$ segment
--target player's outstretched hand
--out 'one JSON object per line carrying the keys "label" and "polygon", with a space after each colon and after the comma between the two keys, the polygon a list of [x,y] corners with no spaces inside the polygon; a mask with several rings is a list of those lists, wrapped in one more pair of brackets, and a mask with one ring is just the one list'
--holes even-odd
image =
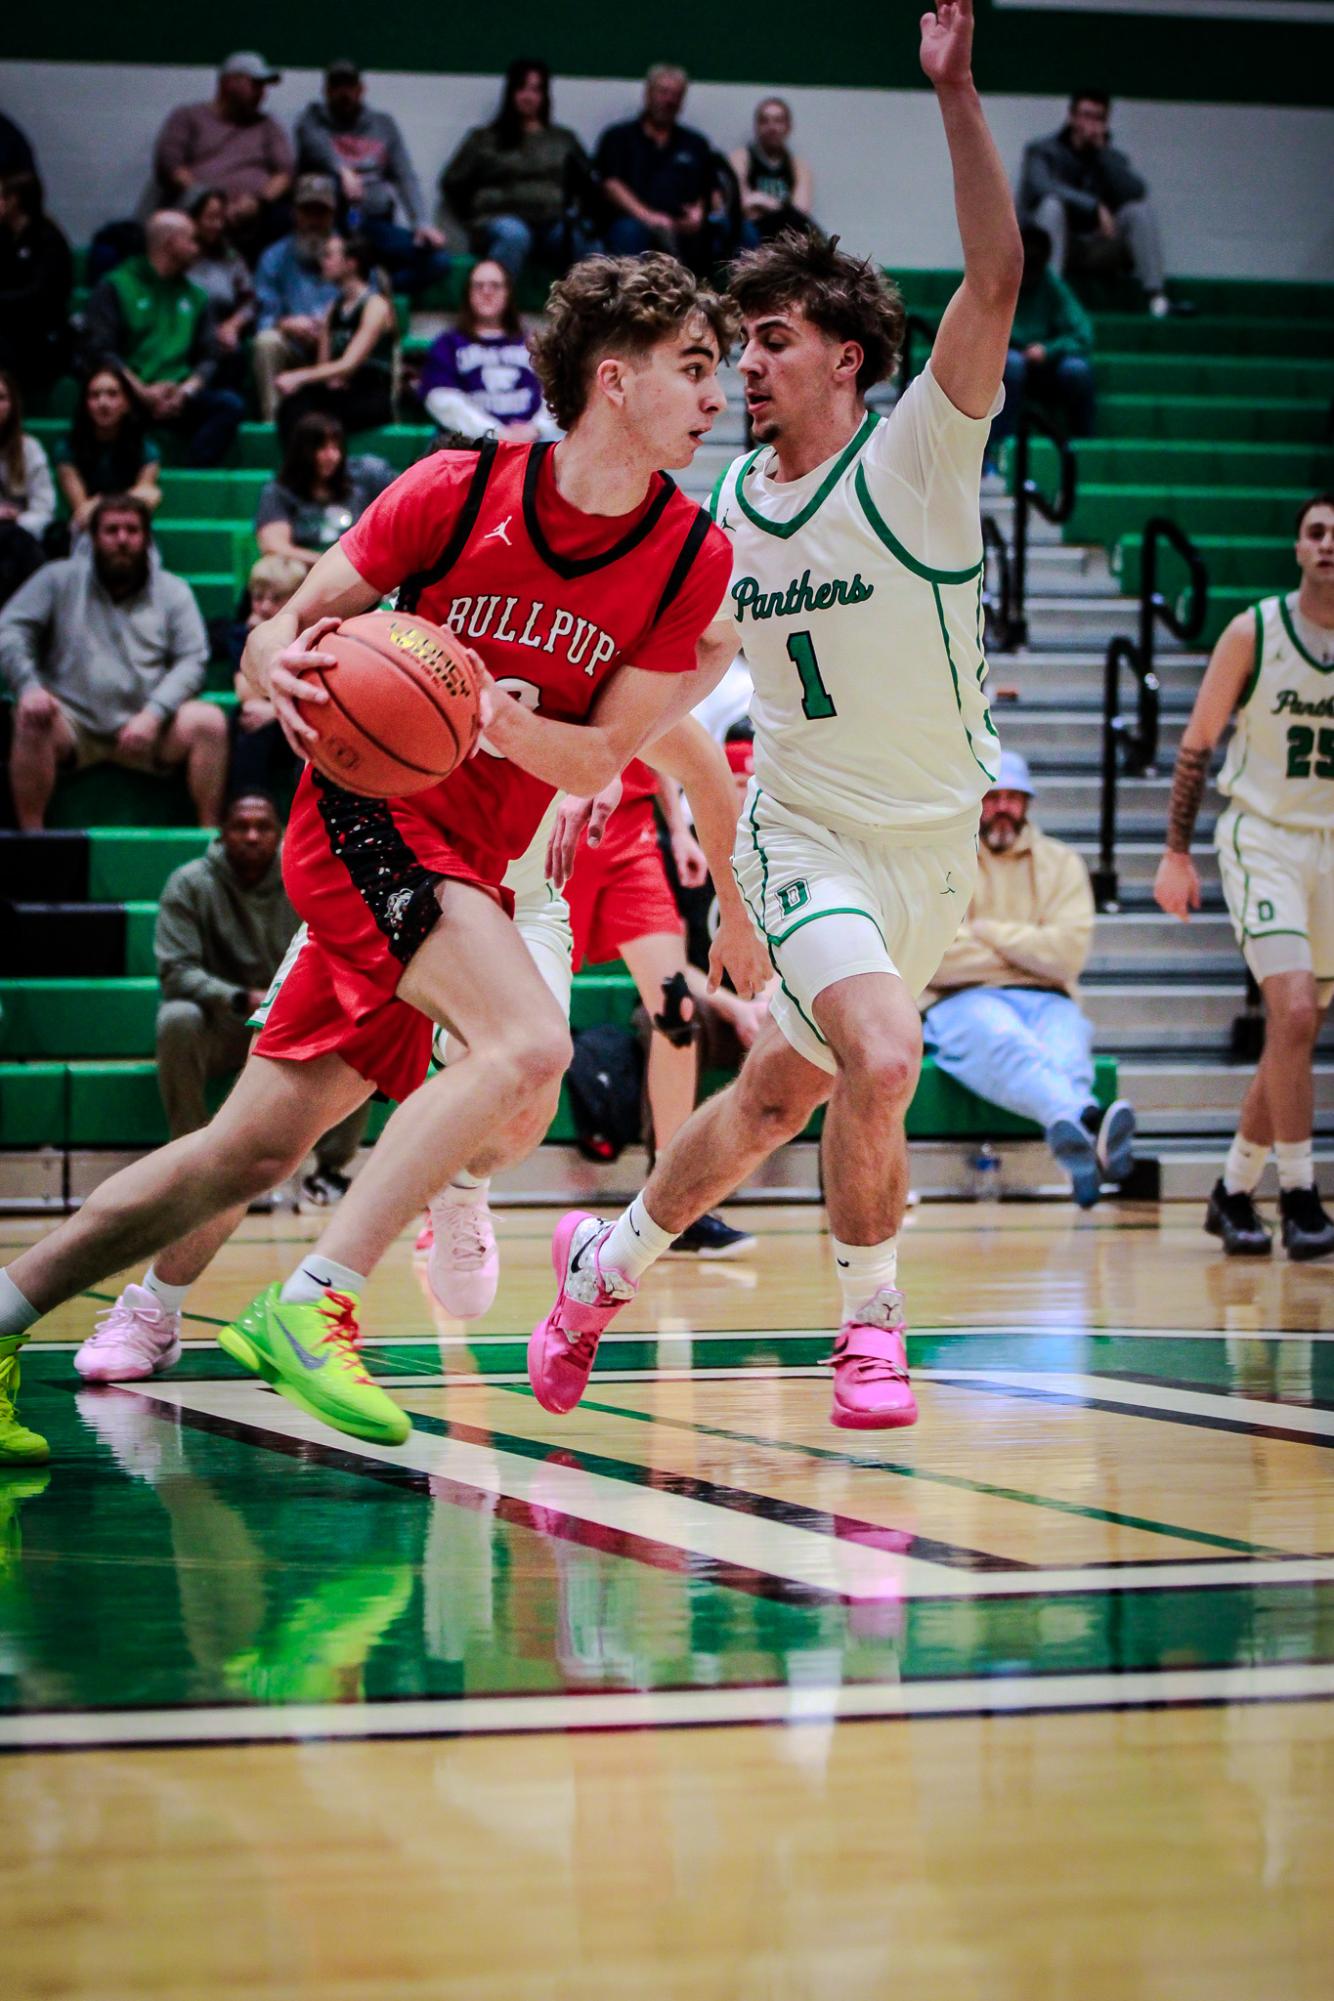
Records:
{"label": "player's outstretched hand", "polygon": [[303,671],[313,666],[328,670],[338,666],[334,654],[319,651],[319,642],[341,624],[338,617],[325,617],[316,621],[280,652],[269,666],[266,678],[267,694],[286,739],[296,753],[305,759],[308,745],[319,734],[302,714],[299,705],[304,702],[325,703],[329,698],[322,685],[301,678]]}
{"label": "player's outstretched hand", "polygon": [[737,993],[744,999],[753,999],[763,992],[771,976],[772,968],[766,951],[743,909],[732,910],[724,907],[710,948],[707,990],[711,994],[720,986],[724,971],[728,974]]}
{"label": "player's outstretched hand", "polygon": [[622,784],[619,776],[593,798],[566,797],[559,808],[548,844],[546,868],[548,879],[558,889],[563,889],[573,871],[577,849],[581,838],[585,838],[589,847],[598,847],[603,837],[608,821],[621,802]]}
{"label": "player's outstretched hand", "polygon": [[935,88],[967,83],[972,75],[971,59],[974,21],[972,0],[937,0],[934,10],[921,16],[921,37],[920,58],[923,71]]}
{"label": "player's outstretched hand", "polygon": [[1170,850],[1162,856],[1155,878],[1154,897],[1161,909],[1185,922],[1189,922],[1190,912],[1201,908],[1201,889],[1199,876],[1193,861],[1188,854]]}

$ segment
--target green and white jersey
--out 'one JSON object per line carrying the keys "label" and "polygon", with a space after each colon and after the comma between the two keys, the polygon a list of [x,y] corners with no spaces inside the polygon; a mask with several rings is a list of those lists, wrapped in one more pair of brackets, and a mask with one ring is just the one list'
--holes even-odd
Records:
{"label": "green and white jersey", "polygon": [[1255,662],[1238,709],[1235,726],[1218,787],[1238,807],[1281,826],[1304,829],[1334,828],[1334,657],[1323,664],[1303,641],[1294,619],[1297,594],[1266,598],[1255,606]]}
{"label": "green and white jersey", "polygon": [[885,419],[871,412],[842,452],[796,481],[772,479],[773,452],[765,446],[733,462],[717,484],[710,510],[734,545],[730,608],[753,679],[757,784],[774,799],[835,831],[917,844],[976,828],[980,799],[995,779],[1000,750],[985,696],[979,474],[990,423],[960,414],[937,384],[928,364]]}

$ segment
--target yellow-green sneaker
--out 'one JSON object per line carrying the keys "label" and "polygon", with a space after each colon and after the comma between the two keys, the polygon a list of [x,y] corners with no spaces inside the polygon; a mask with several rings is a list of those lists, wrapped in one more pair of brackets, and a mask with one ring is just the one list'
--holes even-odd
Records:
{"label": "yellow-green sneaker", "polygon": [[406,1441],[412,1428],[407,1414],[371,1380],[358,1350],[357,1299],[351,1295],[328,1290],[315,1302],[283,1302],[278,1283],[273,1284],[217,1335],[221,1347],[246,1369],[263,1378],[296,1405],[339,1430],[372,1443],[396,1446]]}
{"label": "yellow-green sneaker", "polygon": [[18,1419],[17,1402],[20,1385],[20,1372],[17,1356],[23,1337],[15,1335],[0,1339],[0,1467],[33,1465],[49,1459],[49,1446],[45,1438],[23,1425]]}

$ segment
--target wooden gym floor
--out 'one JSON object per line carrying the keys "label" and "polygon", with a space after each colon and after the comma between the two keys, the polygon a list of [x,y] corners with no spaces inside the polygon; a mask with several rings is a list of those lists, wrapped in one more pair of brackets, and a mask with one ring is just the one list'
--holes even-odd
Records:
{"label": "wooden gym floor", "polygon": [[[190,1299],[192,1343],[174,1374],[134,1390],[80,1390],[69,1354],[114,1286],[53,1316],[25,1357],[24,1414],[52,1438],[50,1468],[0,1480],[0,1770],[5,1999],[117,1997],[675,2001],[1300,2001],[1327,1994],[1334,1957],[1334,1266],[1227,1264],[1189,1206],[1071,1209],[1020,1204],[915,1211],[902,1257],[922,1422],[906,1434],[842,1434],[827,1424],[828,1244],[810,1207],[741,1210],[761,1241],[745,1262],[661,1266],[604,1345],[590,1399],[563,1421],[538,1409],[522,1377],[525,1335],[549,1296],[549,1211],[505,1211],[500,1301],[468,1337],[433,1308],[405,1239],[365,1302],[369,1352],[415,1416],[410,1445],[392,1452],[337,1438],[234,1371],[210,1329],[293,1261],[317,1224],[289,1217],[250,1221]],[[10,1251],[40,1226],[0,1218]]]}

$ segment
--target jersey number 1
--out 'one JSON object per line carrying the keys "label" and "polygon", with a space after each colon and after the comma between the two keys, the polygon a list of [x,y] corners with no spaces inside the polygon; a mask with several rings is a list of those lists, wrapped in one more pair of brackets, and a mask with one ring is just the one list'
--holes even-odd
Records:
{"label": "jersey number 1", "polygon": [[835,717],[837,710],[821,677],[810,633],[806,630],[790,634],[787,643],[787,653],[797,668],[801,683],[803,711],[808,720],[820,720]]}

